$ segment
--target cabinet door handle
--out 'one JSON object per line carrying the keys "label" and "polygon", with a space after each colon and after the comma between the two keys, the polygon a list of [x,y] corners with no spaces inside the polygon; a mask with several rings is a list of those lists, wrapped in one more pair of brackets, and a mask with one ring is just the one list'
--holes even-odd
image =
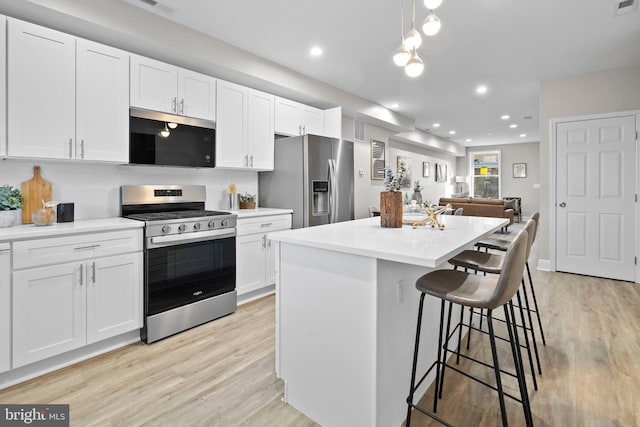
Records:
{"label": "cabinet door handle", "polygon": [[181,99],[180,106],[180,114],[183,114],[184,116],[184,99],[185,98]]}
{"label": "cabinet door handle", "polygon": [[253,167],[253,157],[255,156],[251,155],[249,156],[250,162],[250,167]]}
{"label": "cabinet door handle", "polygon": [[8,252],[11,250],[8,248],[6,249],[0,249],[0,253],[3,253]]}
{"label": "cabinet door handle", "polygon": [[176,111],[177,107],[177,98],[175,97],[173,97],[172,102],[172,112],[178,112]]}
{"label": "cabinet door handle", "polygon": [[306,134],[306,125],[302,127],[303,130],[302,135]]}
{"label": "cabinet door handle", "polygon": [[72,158],[72,147],[73,139],[71,138],[69,138],[69,158]]}
{"label": "cabinet door handle", "polygon": [[270,248],[271,248],[271,240],[269,239],[267,239],[267,247]]}
{"label": "cabinet door handle", "polygon": [[93,245],[86,246],[80,247],[75,247],[74,250],[89,250],[94,249],[100,247],[100,244],[95,244]]}
{"label": "cabinet door handle", "polygon": [[262,238],[262,248],[265,249],[266,247],[266,235],[263,235]]}
{"label": "cabinet door handle", "polygon": [[303,126],[299,125],[299,135],[302,135],[302,127]]}
{"label": "cabinet door handle", "polygon": [[244,166],[247,167],[248,167],[248,155],[245,155],[244,158]]}
{"label": "cabinet door handle", "polygon": [[80,264],[80,285],[82,288],[83,284],[83,279],[84,273],[83,269],[84,265],[82,264]]}
{"label": "cabinet door handle", "polygon": [[92,262],[92,283],[95,284],[96,282],[96,266],[95,262],[96,261]]}
{"label": "cabinet door handle", "polygon": [[81,139],[81,159],[84,159],[84,139]]}
{"label": "cabinet door handle", "polygon": [[262,223],[260,226],[262,228],[269,227],[273,224],[271,223]]}

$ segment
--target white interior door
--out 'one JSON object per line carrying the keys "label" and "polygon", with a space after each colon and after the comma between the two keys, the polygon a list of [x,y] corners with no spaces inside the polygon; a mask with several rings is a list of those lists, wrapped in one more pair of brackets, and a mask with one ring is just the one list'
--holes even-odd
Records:
{"label": "white interior door", "polygon": [[636,177],[635,156],[636,116],[625,116],[560,123],[556,124],[556,177],[556,270],[561,271],[631,281],[635,281],[635,181]]}

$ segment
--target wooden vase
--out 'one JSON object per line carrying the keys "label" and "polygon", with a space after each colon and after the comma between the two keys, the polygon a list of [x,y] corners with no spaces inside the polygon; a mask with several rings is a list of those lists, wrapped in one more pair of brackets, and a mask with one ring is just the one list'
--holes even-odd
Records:
{"label": "wooden vase", "polygon": [[396,228],[402,228],[402,223],[403,206],[402,201],[402,192],[390,192],[386,191],[380,193],[380,215],[381,227]]}
{"label": "wooden vase", "polygon": [[256,205],[256,202],[239,202],[239,208],[242,209],[255,209]]}

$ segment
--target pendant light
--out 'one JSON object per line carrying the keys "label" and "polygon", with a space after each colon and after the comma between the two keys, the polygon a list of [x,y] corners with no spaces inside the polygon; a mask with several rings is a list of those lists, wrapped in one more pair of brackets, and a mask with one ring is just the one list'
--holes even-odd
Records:
{"label": "pendant light", "polygon": [[408,76],[413,78],[417,77],[421,75],[424,69],[424,64],[417,54],[416,50],[414,49],[411,57],[405,67],[405,72]]}
{"label": "pendant light", "polygon": [[413,4],[412,21],[412,29],[405,35],[404,40],[404,45],[407,50],[412,51],[420,47],[422,43],[422,39],[419,32],[415,28],[415,0],[411,3]]}
{"label": "pendant light", "polygon": [[439,19],[432,10],[425,20],[422,27],[423,33],[428,36],[434,36],[439,32],[441,27],[441,23]]}
{"label": "pendant light", "polygon": [[443,0],[424,0],[424,4],[427,9],[432,10],[436,9],[437,8],[442,4]]}
{"label": "pendant light", "polygon": [[159,132],[160,136],[164,138],[166,138],[170,136],[170,132],[168,128],[167,129],[167,124],[165,121],[165,125],[164,129]]}
{"label": "pendant light", "polygon": [[401,0],[401,44],[396,50],[393,57],[393,61],[397,66],[401,67],[405,67],[411,57],[411,53],[404,45],[404,39],[403,16],[403,4]]}

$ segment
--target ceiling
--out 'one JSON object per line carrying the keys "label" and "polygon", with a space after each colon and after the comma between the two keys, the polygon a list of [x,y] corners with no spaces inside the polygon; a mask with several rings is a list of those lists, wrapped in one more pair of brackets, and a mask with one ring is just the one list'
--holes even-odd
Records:
{"label": "ceiling", "polygon": [[[138,0],[124,0],[129,3],[361,97],[370,100],[415,120],[415,127],[466,146],[539,141],[538,101],[540,82],[610,68],[640,64],[640,15],[636,0],[631,12],[618,15],[616,9],[619,0],[475,0],[471,1],[445,0],[436,12],[442,23],[442,30],[434,37],[423,37],[423,45],[417,50],[425,65],[425,72],[417,78],[410,78],[392,62],[392,55],[401,42],[401,6],[404,10],[404,32],[411,27],[411,0],[279,0],[261,1],[159,0],[154,8]],[[421,0],[416,2],[416,26],[419,30],[427,12]],[[321,57],[312,57],[308,52],[313,45],[324,49]],[[474,90],[480,83],[488,86],[488,92],[480,97]],[[511,116],[507,121],[500,118],[505,114]]]}

